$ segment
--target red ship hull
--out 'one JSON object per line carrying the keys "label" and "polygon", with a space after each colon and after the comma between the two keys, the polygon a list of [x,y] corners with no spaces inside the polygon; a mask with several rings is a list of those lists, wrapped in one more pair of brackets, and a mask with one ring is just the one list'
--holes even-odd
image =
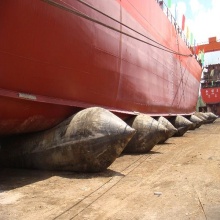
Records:
{"label": "red ship hull", "polygon": [[202,88],[201,90],[201,94],[203,101],[207,104],[215,104],[220,103],[220,87],[213,87],[211,88]]}
{"label": "red ship hull", "polygon": [[[159,49],[144,42],[149,41],[143,37],[90,8],[76,0],[55,1],[27,0],[2,0],[0,10],[0,64],[1,68],[0,77],[0,135],[37,131],[47,129],[55,125],[80,109],[95,106],[103,107],[117,114],[130,115],[140,112],[151,115],[165,115],[192,114],[195,110],[197,100],[201,74],[201,68],[194,57],[179,56]],[[109,1],[87,0],[86,2],[99,10],[163,45],[182,54],[191,54],[190,50],[178,35],[175,29],[160,8],[156,1],[152,0],[147,1],[141,0],[113,0]],[[119,32],[74,14],[74,10],[77,10],[119,31]],[[137,40],[122,33],[134,36]]]}

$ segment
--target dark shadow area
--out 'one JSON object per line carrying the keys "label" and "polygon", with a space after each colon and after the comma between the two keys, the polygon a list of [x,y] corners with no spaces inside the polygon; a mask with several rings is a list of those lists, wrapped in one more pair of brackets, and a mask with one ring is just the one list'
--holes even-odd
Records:
{"label": "dark shadow area", "polygon": [[0,168],[0,192],[6,191],[22,187],[30,184],[48,179],[54,176],[58,176],[62,178],[77,179],[89,179],[103,177],[110,178],[108,177],[121,176],[125,176],[119,172],[114,171],[110,169],[108,169],[102,172],[96,173],[79,173],[75,172],[55,171],[48,171],[36,170],[22,169]]}
{"label": "dark shadow area", "polygon": [[133,156],[131,155],[136,156],[148,155],[155,154],[161,154],[161,152],[153,151],[151,149],[151,151],[144,153],[124,153],[119,156],[122,157],[128,155]]}
{"label": "dark shadow area", "polygon": [[0,190],[10,190],[24,186],[29,184],[47,179],[51,177],[56,174],[53,172],[44,171],[34,170],[18,169],[0,168]]}
{"label": "dark shadow area", "polygon": [[179,139],[188,137],[188,133],[187,132],[185,133],[181,136],[173,136],[172,139]]}
{"label": "dark shadow area", "polygon": [[159,143],[156,145],[163,146],[172,145],[173,143],[166,142],[164,143]]}
{"label": "dark shadow area", "polygon": [[88,173],[72,172],[60,172],[55,176],[63,177],[61,178],[78,179],[89,179],[103,177],[101,178],[105,177],[107,178],[117,176],[125,176],[119,172],[114,171],[110,169],[108,169],[106,170],[101,172],[93,173]]}
{"label": "dark shadow area", "polygon": [[151,151],[146,154],[152,154],[150,155],[155,154],[163,154],[160,152],[155,151]]}

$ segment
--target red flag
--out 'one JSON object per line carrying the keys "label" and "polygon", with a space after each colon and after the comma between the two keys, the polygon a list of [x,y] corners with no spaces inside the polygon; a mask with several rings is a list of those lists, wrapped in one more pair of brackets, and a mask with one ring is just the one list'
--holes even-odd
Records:
{"label": "red flag", "polygon": [[183,14],[182,19],[182,29],[184,32],[185,26],[185,16]]}

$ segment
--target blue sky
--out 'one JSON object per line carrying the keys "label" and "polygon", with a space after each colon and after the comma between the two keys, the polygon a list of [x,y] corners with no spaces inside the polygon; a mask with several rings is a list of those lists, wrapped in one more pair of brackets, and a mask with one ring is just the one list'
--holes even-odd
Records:
{"label": "blue sky", "polygon": [[[198,43],[208,42],[208,37],[217,37],[217,40],[220,40],[220,0],[171,0],[172,4],[170,9],[173,14],[175,13],[175,6],[177,9],[178,18],[177,21],[180,27],[182,23],[182,15],[184,14],[186,18],[186,24],[189,28],[190,32],[192,32],[194,37]],[[207,64],[219,62],[220,64],[220,52],[215,53],[209,53],[205,54],[205,63]],[[165,0],[166,5],[168,2],[168,0]]]}

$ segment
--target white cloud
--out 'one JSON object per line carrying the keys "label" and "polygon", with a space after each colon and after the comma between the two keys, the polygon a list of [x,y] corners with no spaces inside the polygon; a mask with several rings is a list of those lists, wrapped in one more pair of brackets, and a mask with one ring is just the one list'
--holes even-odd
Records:
{"label": "white cloud", "polygon": [[177,9],[179,14],[185,14],[186,12],[186,6],[185,2],[181,1],[180,0],[177,4]]}
{"label": "white cloud", "polygon": [[[207,42],[209,37],[217,37],[217,39],[220,39],[220,29],[218,24],[220,20],[220,15],[219,11],[220,7],[220,1],[218,0],[212,0],[211,3],[211,7],[207,9],[201,10],[203,11],[198,11],[198,13],[193,23],[195,31],[199,40],[198,42]],[[220,61],[220,52],[218,51],[219,52],[206,53],[205,56],[205,62],[206,64],[215,63],[219,63]]]}
{"label": "white cloud", "polygon": [[[178,1],[176,6],[174,4],[172,5],[171,10],[172,14],[175,15],[175,7],[176,7],[177,13],[177,22],[181,28],[182,24],[182,15],[184,14],[186,19],[185,22],[185,27],[187,26],[189,27],[190,32],[192,32],[194,37],[195,38],[197,43],[207,42],[209,37],[213,37],[216,36],[218,40],[219,38],[220,40],[220,29],[218,24],[220,21],[220,0],[211,0],[209,4],[210,4],[210,8],[206,8],[201,2],[203,1],[195,0],[189,0],[191,1],[183,0],[180,1]],[[190,8],[188,7],[187,9],[187,4],[185,3],[189,3]],[[186,15],[191,14],[191,18],[190,18]],[[185,28],[185,32],[186,32],[186,28]]]}
{"label": "white cloud", "polygon": [[205,8],[204,7],[198,0],[191,0],[190,2],[190,6],[193,14],[195,14],[199,12],[204,11]]}
{"label": "white cloud", "polygon": [[215,36],[220,39],[220,28],[218,28],[218,21],[220,21],[220,11],[219,13],[220,5],[220,1],[218,0],[212,0],[211,3],[211,8],[206,8],[202,5],[200,4],[198,0],[191,0],[190,3],[193,14],[193,18],[188,21],[189,23],[190,30],[194,33],[194,35],[197,40],[197,42],[204,42],[208,41],[208,38],[211,37]]}
{"label": "white cloud", "polygon": [[[196,39],[196,42],[199,43],[207,42],[209,37],[215,37],[215,35],[219,41],[220,39],[220,24],[219,26],[220,18],[220,0],[210,0],[206,1],[196,0],[178,0],[176,6],[173,4],[171,8],[171,11],[174,16],[175,12],[175,6],[177,11],[178,16],[177,17],[177,22],[181,28],[182,24],[182,15],[184,14],[186,19],[185,22],[185,36],[186,34],[186,26],[188,26],[190,31],[193,33],[194,39]],[[220,51],[218,52],[205,54],[205,64],[220,62]]]}
{"label": "white cloud", "polygon": [[213,64],[218,63],[220,63],[220,51],[216,52],[205,53],[204,62],[205,60],[205,65]]}

